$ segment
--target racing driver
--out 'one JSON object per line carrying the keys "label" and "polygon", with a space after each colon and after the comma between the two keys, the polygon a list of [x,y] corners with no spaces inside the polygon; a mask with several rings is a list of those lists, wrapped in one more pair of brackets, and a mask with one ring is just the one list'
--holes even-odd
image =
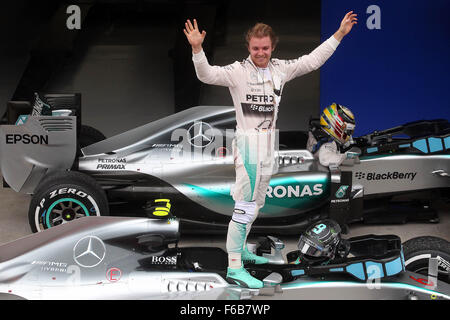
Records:
{"label": "racing driver", "polygon": [[309,54],[294,60],[271,59],[272,53],[276,47],[278,39],[270,26],[259,22],[249,30],[246,36],[246,40],[249,56],[241,62],[237,62],[223,67],[210,65],[202,48],[202,44],[206,35],[205,31],[200,32],[197,21],[186,20],[184,32],[193,52],[193,61],[198,79],[207,84],[225,86],[229,88],[236,112],[237,127],[233,144],[233,154],[235,166],[236,180],[232,193],[235,205],[231,220],[228,227],[226,246],[228,257],[227,279],[247,288],[263,288],[263,282],[251,276],[242,265],[247,263],[262,264],[269,262],[266,258],[255,255],[247,249],[246,242],[251,226],[265,202],[265,196],[274,167],[275,127],[278,109],[284,85],[290,80],[320,68],[335,51],[343,37],[348,34],[357,22],[356,14],[350,11],[344,17],[338,30],[328,39]]}
{"label": "racing driver", "polygon": [[340,166],[345,159],[350,159],[354,158],[360,154],[360,150],[353,148],[344,152],[345,149],[348,149],[352,141],[352,136],[355,129],[355,118],[350,109],[342,105],[334,103],[323,110],[320,119],[320,130],[327,135],[322,138],[316,139],[313,132],[309,131],[307,145],[307,149],[315,155],[315,157],[319,159],[320,164],[327,167],[331,165]]}

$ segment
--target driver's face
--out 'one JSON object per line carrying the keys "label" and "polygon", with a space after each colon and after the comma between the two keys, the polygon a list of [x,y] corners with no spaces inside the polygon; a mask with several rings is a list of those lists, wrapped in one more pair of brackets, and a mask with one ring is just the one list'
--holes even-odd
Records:
{"label": "driver's face", "polygon": [[270,37],[266,36],[261,38],[253,37],[249,40],[248,48],[251,58],[254,64],[258,67],[263,68],[267,67],[269,61],[274,48],[272,47],[272,43]]}

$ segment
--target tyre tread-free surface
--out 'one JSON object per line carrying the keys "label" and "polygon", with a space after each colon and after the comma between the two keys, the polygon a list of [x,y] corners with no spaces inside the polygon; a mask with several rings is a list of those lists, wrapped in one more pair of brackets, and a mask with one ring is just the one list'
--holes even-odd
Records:
{"label": "tyre tread-free surface", "polygon": [[405,260],[414,255],[420,253],[427,251],[432,251],[441,252],[445,253],[450,256],[450,242],[440,238],[431,236],[422,236],[424,237],[419,237],[411,239],[407,241],[403,244],[403,247],[405,255]]}

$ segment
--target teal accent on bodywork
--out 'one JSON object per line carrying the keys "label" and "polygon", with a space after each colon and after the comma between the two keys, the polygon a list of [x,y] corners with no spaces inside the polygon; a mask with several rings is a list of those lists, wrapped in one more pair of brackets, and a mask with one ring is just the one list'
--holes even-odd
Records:
{"label": "teal accent on bodywork", "polygon": [[361,280],[366,280],[364,272],[363,264],[361,263],[356,263],[346,267],[346,271]]}
{"label": "teal accent on bodywork", "polygon": [[378,148],[377,147],[373,147],[371,148],[367,148],[367,153],[373,153],[378,151]]}
{"label": "teal accent on bodywork", "polygon": [[333,272],[342,272],[345,270],[342,268],[332,268],[328,271]]}
{"label": "teal accent on bodywork", "polygon": [[192,189],[196,194],[202,198],[212,199],[216,202],[230,207],[230,208],[234,208],[234,201],[230,193],[230,187],[216,187],[216,188],[209,186],[206,188],[189,184],[183,184]]}
{"label": "teal accent on bodywork", "polygon": [[[266,195],[266,200],[262,212],[269,214],[276,213],[285,208],[311,208],[316,206],[329,197],[329,190],[328,175],[321,175],[309,174],[304,176],[300,175],[287,177],[276,177],[271,179],[270,184],[269,195],[271,190],[271,197]],[[232,209],[234,206],[234,201],[230,193],[230,187],[221,185],[215,186],[210,185],[203,187],[190,184],[183,184],[193,190],[195,194],[202,198],[212,199],[216,202],[229,207]],[[286,196],[280,198],[275,195],[275,191],[279,191],[278,195],[282,195],[286,189]],[[321,194],[313,195],[318,192],[319,188],[321,190]],[[300,197],[295,197],[296,193]],[[300,195],[304,192],[303,196]],[[311,191],[311,197],[309,195]]]}
{"label": "teal accent on bodywork", "polygon": [[336,198],[340,198],[344,197],[346,192],[349,187],[348,185],[344,185],[340,186],[338,190],[335,194]]}
{"label": "teal accent on bodywork", "polygon": [[393,156],[393,154],[385,154],[381,155],[377,155],[369,156],[364,156],[360,157],[360,160],[368,160],[381,158]]}
{"label": "teal accent on bodywork", "polygon": [[89,212],[85,206],[79,201],[75,199],[69,198],[61,198],[63,199],[59,199],[53,203],[52,204],[49,208],[47,212],[46,219],[46,224],[48,228],[51,228],[50,220],[50,214],[55,206],[59,203],[68,201],[69,202],[73,202],[81,206],[84,211],[86,216],[89,216]]}
{"label": "teal accent on bodywork", "polygon": [[328,179],[328,176],[310,176],[306,175],[303,177],[301,176],[287,177],[272,179],[267,193],[264,211],[268,213],[276,212],[283,208],[300,208],[298,209],[311,208],[317,206],[329,197],[330,191]]}
{"label": "teal accent on bodywork", "polygon": [[410,144],[403,144],[398,146],[400,147],[398,148],[408,148],[412,145]]}
{"label": "teal accent on bodywork", "polygon": [[421,140],[414,141],[412,145],[419,150],[424,153],[428,153],[428,149],[426,141],[426,139],[421,139]]}
{"label": "teal accent on bodywork", "polygon": [[446,149],[450,149],[450,136],[449,136],[445,138],[444,137],[444,141],[445,147]]}
{"label": "teal accent on bodywork", "polygon": [[16,123],[14,124],[17,125],[23,125],[27,122],[29,115],[20,115],[17,119]]}
{"label": "teal accent on bodywork", "polygon": [[430,148],[430,152],[435,152],[443,150],[443,147],[441,138],[437,138],[431,137],[432,138],[428,138],[429,148]]}
{"label": "teal accent on bodywork", "polygon": [[291,273],[292,276],[297,276],[304,275],[305,273],[305,271],[303,270],[292,270]]}
{"label": "teal accent on bodywork", "polygon": [[373,279],[380,278],[384,277],[384,273],[382,264],[380,263],[369,261],[365,263],[367,272],[368,274],[368,279]]}
{"label": "teal accent on bodywork", "polygon": [[312,183],[325,183],[329,182],[327,176],[321,175],[306,175],[302,176],[298,176],[280,177],[272,178],[269,185],[273,186],[290,184],[307,183],[311,184]]}
{"label": "teal accent on bodywork", "polygon": [[393,261],[389,262],[385,264],[387,277],[388,276],[391,276],[399,273],[403,271],[403,267],[401,259],[401,256]]}
{"label": "teal accent on bodywork", "polygon": [[[317,282],[313,282],[291,283],[281,284],[281,288],[297,288],[308,287],[317,285],[332,284],[341,284],[346,285],[350,284],[356,285],[354,284],[361,285],[367,285],[367,284],[359,282],[343,281],[315,281]],[[390,283],[388,284],[383,284],[386,286],[395,288],[406,289],[404,290],[411,289],[418,289],[422,291],[429,292],[438,295],[446,295],[437,291],[408,284],[398,283]]]}

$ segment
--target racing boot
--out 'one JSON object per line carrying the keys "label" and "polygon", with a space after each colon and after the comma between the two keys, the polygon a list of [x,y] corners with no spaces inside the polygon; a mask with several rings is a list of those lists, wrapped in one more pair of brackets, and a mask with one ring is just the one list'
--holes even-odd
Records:
{"label": "racing boot", "polygon": [[245,246],[241,254],[241,257],[243,264],[267,264],[269,261],[269,259],[262,257],[250,252],[247,247],[248,246]]}
{"label": "racing boot", "polygon": [[264,287],[263,282],[251,276],[246,269],[242,266],[241,267],[241,268],[236,269],[232,268],[228,268],[227,270],[227,274],[226,278],[229,282],[231,280],[240,286],[246,288],[254,289],[258,289]]}

